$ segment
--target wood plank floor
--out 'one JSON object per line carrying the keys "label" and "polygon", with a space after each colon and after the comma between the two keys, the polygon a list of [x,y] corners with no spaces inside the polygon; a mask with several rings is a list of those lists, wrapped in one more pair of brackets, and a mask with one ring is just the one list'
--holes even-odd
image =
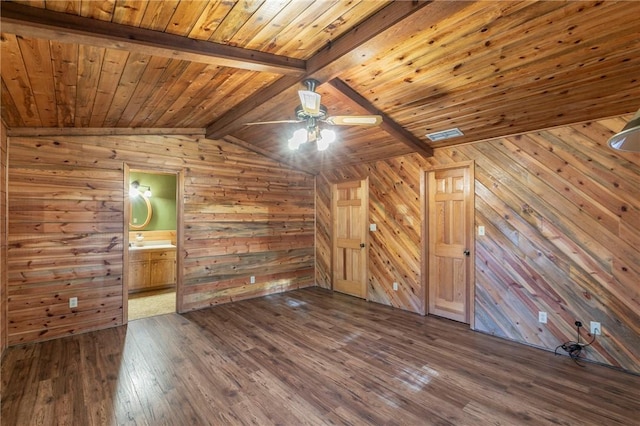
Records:
{"label": "wood plank floor", "polygon": [[170,314],[134,321],[127,326],[8,349],[2,362],[2,425],[165,425],[281,424],[286,425],[348,424],[447,425],[623,425],[638,425],[640,377],[594,364],[577,365],[568,358],[470,331],[464,325],[432,317],[423,317],[319,289],[305,289],[184,314]]}

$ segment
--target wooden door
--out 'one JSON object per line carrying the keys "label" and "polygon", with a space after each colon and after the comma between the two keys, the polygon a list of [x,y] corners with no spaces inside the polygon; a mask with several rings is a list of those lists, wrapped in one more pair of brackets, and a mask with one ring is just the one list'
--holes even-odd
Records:
{"label": "wooden door", "polygon": [[428,313],[470,324],[473,317],[473,258],[472,251],[473,235],[472,231],[473,217],[473,164],[462,167],[434,170],[427,173],[428,248]]}
{"label": "wooden door", "polygon": [[332,203],[333,231],[333,290],[362,298],[366,298],[367,263],[368,255],[367,243],[368,213],[368,180],[363,180],[344,182],[333,185]]}

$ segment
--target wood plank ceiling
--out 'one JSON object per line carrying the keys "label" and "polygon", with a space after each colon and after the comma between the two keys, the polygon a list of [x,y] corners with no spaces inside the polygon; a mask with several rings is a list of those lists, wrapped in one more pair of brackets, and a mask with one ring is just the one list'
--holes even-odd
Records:
{"label": "wood plank ceiling", "polygon": [[[40,131],[67,133],[69,128],[102,128],[106,134],[117,128],[199,129],[210,138],[223,138],[312,173],[341,166],[417,152],[428,157],[435,147],[471,142],[634,112],[640,107],[640,30],[637,22],[640,2],[590,1],[573,2],[489,1],[467,2],[420,2],[275,0],[231,1],[32,0],[1,3],[2,43],[2,118],[12,134],[35,134]],[[338,142],[320,154],[312,146],[291,153],[286,142],[294,126],[278,124],[247,127],[246,122],[291,119],[299,102],[296,92],[305,77],[314,77],[322,83],[318,89],[330,115],[382,113],[384,125],[374,128],[337,126]],[[459,127],[465,135],[445,142],[431,143],[425,133]]]}

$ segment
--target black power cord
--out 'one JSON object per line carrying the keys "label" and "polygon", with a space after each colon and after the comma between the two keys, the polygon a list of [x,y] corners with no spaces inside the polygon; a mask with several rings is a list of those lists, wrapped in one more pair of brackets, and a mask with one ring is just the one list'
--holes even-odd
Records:
{"label": "black power cord", "polygon": [[557,356],[559,348],[561,348],[567,352],[571,359],[573,359],[576,364],[582,367],[585,366],[579,363],[579,358],[582,351],[584,347],[590,346],[594,342],[596,338],[594,333],[590,342],[586,343],[580,343],[580,328],[582,327],[582,323],[580,321],[576,321],[575,324],[577,328],[577,341],[568,341],[556,347],[554,352]]}

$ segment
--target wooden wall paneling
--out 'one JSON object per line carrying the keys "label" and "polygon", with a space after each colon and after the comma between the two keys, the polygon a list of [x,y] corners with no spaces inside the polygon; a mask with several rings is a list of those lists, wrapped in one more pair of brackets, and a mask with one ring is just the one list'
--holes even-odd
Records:
{"label": "wooden wall paneling", "polygon": [[[420,279],[420,255],[421,227],[419,198],[420,184],[419,164],[406,160],[413,157],[398,157],[388,161],[339,168],[332,172],[324,172],[319,175],[317,190],[318,197],[316,201],[318,211],[331,208],[323,203],[330,202],[330,188],[328,200],[320,195],[327,189],[321,184],[369,177],[369,221],[377,225],[377,230],[369,233],[369,253],[368,300],[415,312],[421,312],[423,303],[423,291]],[[319,233],[330,228],[331,222],[325,223],[326,217],[319,214],[317,217]],[[329,259],[319,252],[317,262],[317,269]],[[318,282],[319,286],[330,288],[330,272],[325,276],[326,282]],[[398,291],[393,291],[392,282],[399,282]]]}
{"label": "wooden wall paneling", "polygon": [[[419,313],[416,290],[420,288],[419,251],[422,238],[410,220],[420,222],[419,170],[471,160],[475,161],[475,226],[484,225],[486,236],[476,236],[475,284],[475,330],[553,351],[559,344],[576,339],[574,321],[579,320],[588,327],[590,321],[601,321],[603,333],[584,352],[585,358],[640,373],[640,357],[637,350],[640,345],[640,268],[640,228],[638,224],[640,189],[640,159],[637,154],[612,151],[606,145],[607,138],[626,124],[626,119],[616,118],[574,125],[466,145],[436,149],[433,157],[423,158],[413,155],[363,165],[338,168],[317,176],[318,212],[327,201],[321,195],[332,180],[366,173],[370,180],[370,217],[379,230],[372,233],[369,266],[370,300]],[[417,285],[398,292],[392,290],[392,276],[406,272],[410,284],[415,276]],[[548,324],[537,323],[538,310],[549,314]],[[317,267],[328,261],[323,251],[318,251]],[[317,227],[320,236],[326,219],[319,213]],[[408,206],[406,216],[399,210],[402,205]]]}
{"label": "wooden wall paneling", "polygon": [[[313,176],[298,172],[284,170],[279,174],[274,172],[274,161],[231,145],[221,144],[227,149],[223,152],[219,143],[202,145],[201,158],[217,162],[224,160],[234,167],[218,167],[210,163],[191,168],[185,179],[185,235],[186,247],[183,310],[190,310],[195,308],[314,284],[313,253],[313,229],[314,217],[313,194]],[[236,231],[240,233],[242,243],[226,249],[225,244]],[[209,239],[210,248],[199,239],[203,236]],[[282,231],[275,236],[271,230],[271,226]],[[256,284],[250,284],[250,275],[256,276]]]}
{"label": "wooden wall paneling", "polygon": [[7,159],[8,149],[6,128],[4,122],[0,119],[0,360],[8,344],[7,293],[7,215],[7,186],[8,182],[7,169]]}
{"label": "wooden wall paneling", "polygon": [[[518,216],[529,224],[529,231],[526,239],[518,238],[512,252],[520,252],[518,257],[510,263],[520,262],[521,271],[515,270],[514,277],[534,277],[523,289],[544,301],[544,294],[549,294],[546,304],[568,325],[579,319],[597,316],[602,323],[615,323],[615,318],[627,318],[637,316],[637,289],[622,282],[615,283],[611,274],[611,254],[616,251],[624,256],[629,250],[624,243],[613,243],[607,248],[608,232],[603,226],[580,217],[580,213],[564,201],[566,180],[560,187],[544,190],[536,188],[540,195],[524,194],[530,204],[523,204],[522,200],[514,199],[508,202],[514,216]],[[620,332],[627,335],[627,330],[637,333],[636,326],[632,324],[620,327]],[[548,201],[548,206],[537,206],[530,201],[537,200],[537,195]],[[582,185],[588,185],[589,175],[583,174],[581,178]],[[582,290],[582,294],[576,296],[574,285],[578,285]],[[541,269],[537,271],[530,271],[532,261]],[[571,304],[571,310],[557,308],[559,305]],[[535,319],[535,305],[528,316]],[[558,263],[564,265],[561,271],[553,267]],[[626,260],[633,262],[637,256],[637,247],[635,256]],[[501,194],[500,200],[508,200],[505,194]],[[508,247],[508,241],[503,241],[504,247]],[[540,216],[532,221],[531,215]],[[530,186],[535,188],[535,182],[531,181]],[[531,242],[531,250],[527,251],[527,247]],[[492,146],[496,148],[501,145],[496,143]],[[494,174],[496,170],[491,170],[488,174]],[[559,194],[553,193],[560,188]],[[557,208],[560,213],[553,213]],[[537,211],[544,211],[544,216]],[[623,262],[631,269],[628,262]],[[612,333],[611,338],[617,339]]]}
{"label": "wooden wall paneling", "polygon": [[331,185],[323,175],[316,175],[315,192],[316,196],[315,205],[316,214],[315,247],[315,255],[316,285],[328,289],[332,289],[332,242],[331,229],[328,225],[332,224],[331,215],[332,196],[331,189]]}
{"label": "wooden wall paneling", "polygon": [[[123,312],[124,245],[128,242],[128,230],[124,226],[125,191],[124,166],[147,170],[183,170],[184,193],[178,195],[184,202],[184,232],[176,230],[175,239],[182,248],[178,256],[178,273],[184,284],[179,290],[178,310],[185,311],[240,299],[314,285],[314,176],[293,170],[227,142],[201,139],[198,135],[77,135],[30,137],[16,136],[9,138],[11,152],[9,206],[8,256],[9,344],[41,340],[122,324],[126,318]],[[68,308],[68,297],[79,297],[78,309]],[[251,274],[256,276],[256,284],[249,284]]]}
{"label": "wooden wall paneling", "polygon": [[[234,164],[233,168],[205,164],[192,167],[185,180],[185,250],[183,311],[206,306],[315,284],[313,259],[314,217],[313,176],[291,171],[280,177],[273,174],[273,162],[255,154],[248,156],[242,149],[235,152],[229,150],[226,159]],[[203,148],[204,157],[219,152],[220,147],[212,145]],[[255,276],[256,284],[250,284],[250,276]],[[290,275],[291,270],[296,271],[295,277]],[[273,175],[273,185],[269,182]],[[239,159],[241,153],[245,160]]]}
{"label": "wooden wall paneling", "polygon": [[[403,309],[415,312],[422,312],[424,299],[420,276],[420,253],[421,227],[419,198],[420,184],[420,172],[402,156],[385,162],[377,163],[370,168],[370,205],[372,213],[371,222],[376,224],[378,230],[370,233],[373,241],[372,248],[377,256],[372,258],[385,274],[376,279],[374,295],[384,304],[397,304]],[[399,291],[393,291],[391,284],[398,281]],[[393,238],[381,238],[379,237],[393,236]],[[397,257],[396,253],[404,253]],[[393,187],[393,192],[387,189]],[[375,281],[371,279],[372,286]]]}
{"label": "wooden wall paneling", "polygon": [[[41,158],[41,168],[31,163],[21,164],[13,156],[9,168],[9,181],[16,184],[9,192],[9,205],[30,203],[30,208],[15,215],[9,214],[9,291],[10,343],[51,338],[82,330],[101,328],[119,324],[122,320],[121,278],[122,270],[122,242],[123,234],[122,207],[116,210],[103,203],[122,204],[122,173],[98,168],[73,169],[55,158]],[[116,282],[102,282],[96,287],[84,288],[84,280],[109,276],[116,277]],[[70,206],[75,202],[89,202],[91,216]],[[63,158],[73,157],[73,144],[62,144]],[[69,297],[78,297],[78,309],[72,309],[67,306]],[[62,202],[67,202],[65,209],[50,210]],[[46,155],[46,145],[40,145],[39,155]],[[83,244],[87,239],[98,245]],[[54,140],[50,147],[59,146]],[[96,239],[100,234],[106,237]]]}
{"label": "wooden wall paneling", "polygon": [[[609,211],[606,205],[618,205],[607,201],[625,194],[616,194],[614,188],[603,190],[595,197],[590,193],[599,187],[599,176],[591,168],[607,170],[605,159],[616,156],[602,141],[598,144],[585,138],[570,139],[579,125],[557,130],[564,137],[555,137],[556,130],[495,141],[466,148],[470,155],[476,155],[485,167],[477,181],[484,182],[477,194],[482,196],[493,209],[502,204],[506,207],[495,218],[518,228],[513,230],[500,226],[493,239],[501,239],[494,249],[504,247],[494,260],[511,265],[503,271],[497,266],[484,268],[483,272],[492,269],[501,273],[482,285],[482,291],[505,284],[514,283],[486,298],[487,304],[481,305],[485,317],[497,316],[495,306],[497,299],[501,304],[514,295],[524,304],[510,311],[501,322],[494,322],[489,330],[502,327],[503,335],[550,348],[563,335],[568,341],[574,333],[573,321],[595,318],[604,323],[622,323],[595,345],[596,352],[591,354],[592,359],[633,369],[638,362],[626,353],[636,338],[627,339],[617,350],[612,347],[625,341],[616,335],[637,335],[636,320],[638,313],[636,289],[622,281],[616,282],[611,273],[611,254],[622,256],[631,275],[638,276],[631,266],[638,257],[637,251],[615,237],[613,222],[620,219],[613,206]],[[553,311],[555,315],[547,326],[533,327],[537,310]],[[518,191],[509,194],[510,181]],[[630,182],[631,186],[639,179],[637,174]],[[488,252],[478,249],[486,259]],[[610,353],[620,352],[615,358]],[[478,237],[480,247],[483,239]]]}

